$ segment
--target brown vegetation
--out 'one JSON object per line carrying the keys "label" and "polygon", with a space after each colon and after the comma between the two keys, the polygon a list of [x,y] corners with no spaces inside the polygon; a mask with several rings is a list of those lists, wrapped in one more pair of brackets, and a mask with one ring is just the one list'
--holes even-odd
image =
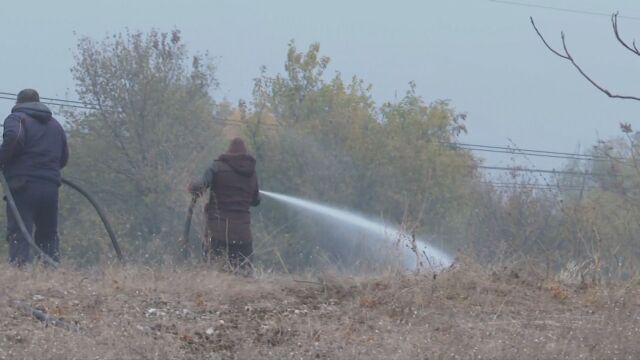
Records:
{"label": "brown vegetation", "polygon": [[[38,268],[17,270],[6,267],[1,268],[2,292],[0,358],[93,359],[290,359],[400,359],[489,358],[493,359],[564,358],[632,358],[640,352],[638,322],[640,285],[637,281],[597,286],[584,281],[573,284],[539,275],[533,268],[507,267],[490,273],[465,260],[441,274],[408,275],[396,273],[364,277],[349,277],[323,274],[297,279],[280,275],[261,274],[255,279],[240,278],[200,268],[156,270],[142,267],[98,268],[86,273],[67,269],[53,272]],[[75,331],[43,324],[13,306],[16,301],[24,301],[48,314],[60,317]]]}
{"label": "brown vegetation", "polygon": [[[622,124],[623,137],[603,140],[576,156],[569,156],[565,168],[556,174],[516,171],[520,164],[508,167],[485,167],[478,151],[461,146],[459,135],[466,131],[466,114],[457,110],[452,102],[422,98],[415,83],[410,84],[405,94],[389,102],[375,103],[368,82],[359,78],[346,79],[329,67],[330,61],[315,43],[302,52],[293,41],[289,45],[282,74],[262,68],[255,79],[251,97],[234,104],[220,99],[215,91],[217,74],[209,56],[192,54],[176,32],[127,32],[98,40],[82,37],[75,52],[76,62],[73,68],[77,97],[91,107],[64,112],[73,158],[64,175],[88,190],[106,210],[128,262],[156,265],[177,260],[186,209],[191,199],[184,188],[227,146],[226,136],[243,136],[257,160],[262,189],[310,199],[385,220],[423,238],[450,253],[467,252],[485,266],[526,258],[546,265],[546,272],[557,272],[569,265],[577,267],[582,277],[625,280],[640,274],[640,253],[637,246],[640,229],[640,145],[629,124]],[[351,272],[378,267],[382,256],[358,233],[267,199],[254,211],[255,261],[260,268],[294,271],[335,267]],[[61,196],[60,230],[63,259],[74,266],[92,266],[114,260],[110,243],[93,209],[76,193],[64,187]],[[198,205],[191,230],[192,254],[199,252],[203,226],[202,201]],[[488,170],[514,170],[501,175],[484,173]],[[6,256],[7,247],[0,241],[0,255]],[[513,144],[512,155],[523,153]]]}

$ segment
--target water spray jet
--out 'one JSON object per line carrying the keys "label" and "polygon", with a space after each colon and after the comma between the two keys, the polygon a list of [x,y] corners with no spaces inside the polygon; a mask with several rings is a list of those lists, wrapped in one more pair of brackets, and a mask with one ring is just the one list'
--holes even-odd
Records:
{"label": "water spray jet", "polygon": [[[331,219],[340,221],[360,228],[379,238],[385,239],[391,242],[394,238],[413,240],[413,237],[400,229],[384,222],[370,219],[350,211],[340,209],[308,200],[268,191],[261,191],[262,194],[273,199],[295,207],[300,208]],[[423,239],[415,238],[415,249],[410,249],[403,246],[404,263],[406,267],[410,268],[418,266],[420,262],[425,259],[424,264],[433,270],[437,270],[450,266],[453,262],[453,258],[441,250],[431,245]],[[416,255],[421,259],[416,261]]]}

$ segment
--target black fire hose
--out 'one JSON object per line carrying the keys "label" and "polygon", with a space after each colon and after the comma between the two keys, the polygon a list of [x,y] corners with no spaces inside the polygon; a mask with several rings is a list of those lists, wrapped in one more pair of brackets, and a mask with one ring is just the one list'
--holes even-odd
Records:
{"label": "black fire hose", "polygon": [[184,226],[183,231],[183,235],[181,244],[183,257],[186,259],[189,257],[189,237],[192,218],[193,214],[198,198],[199,197],[194,195],[191,200],[190,204],[187,211],[187,215]]}
{"label": "black fire hose", "polygon": [[124,263],[124,257],[114,232],[104,212],[100,206],[90,194],[76,184],[66,179],[62,178],[61,182],[75,190],[82,195],[89,201],[96,211],[102,222],[110,238],[113,247],[120,262]]}
{"label": "black fire hose", "polygon": [[[6,179],[2,173],[0,173],[0,180],[10,209],[16,218],[21,231],[25,237],[27,241],[44,260],[52,266],[57,267],[59,264],[40,249],[34,241],[31,235],[26,228],[22,218],[19,213]],[[100,206],[90,194],[76,184],[62,177],[61,182],[75,190],[87,199],[95,209],[103,224],[109,236],[117,256],[120,262],[124,263],[124,257],[118,243],[114,232],[104,212]]]}

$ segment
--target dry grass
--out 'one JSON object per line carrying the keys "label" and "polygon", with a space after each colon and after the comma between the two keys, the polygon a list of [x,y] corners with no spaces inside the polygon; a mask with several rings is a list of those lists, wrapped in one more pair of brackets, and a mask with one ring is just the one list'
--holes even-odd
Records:
{"label": "dry grass", "polygon": [[[468,263],[436,276],[392,274],[358,278],[334,275],[308,277],[309,282],[294,281],[290,276],[264,276],[258,279],[240,278],[199,268],[157,270],[139,267],[96,269],[90,272],[67,270],[52,271],[40,268],[21,270],[0,266],[1,294],[0,357],[8,359],[222,359],[434,359],[465,358],[506,359],[590,359],[635,358],[639,356],[640,282],[605,286],[567,285],[510,268],[489,272]],[[44,325],[10,305],[19,299],[79,327],[77,332]]]}

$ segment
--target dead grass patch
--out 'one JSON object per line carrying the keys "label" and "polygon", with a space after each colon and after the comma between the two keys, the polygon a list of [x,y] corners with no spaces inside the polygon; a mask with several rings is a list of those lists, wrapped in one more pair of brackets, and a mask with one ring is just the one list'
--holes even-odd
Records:
{"label": "dead grass patch", "polygon": [[[154,269],[136,266],[99,268],[84,272],[65,269],[55,271],[39,268],[20,270],[0,265],[1,297],[0,358],[187,359],[309,358],[332,359],[390,359],[487,358],[498,359],[529,358],[625,358],[640,353],[638,322],[640,318],[640,284],[635,281],[584,288],[554,279],[543,279],[537,273],[511,267],[489,272],[466,260],[441,274],[388,274],[356,277],[337,274],[297,275],[300,279],[282,275],[265,275],[258,279],[241,278],[196,267],[185,269]],[[10,301],[25,301],[80,328],[78,334],[45,325],[9,306]]]}

